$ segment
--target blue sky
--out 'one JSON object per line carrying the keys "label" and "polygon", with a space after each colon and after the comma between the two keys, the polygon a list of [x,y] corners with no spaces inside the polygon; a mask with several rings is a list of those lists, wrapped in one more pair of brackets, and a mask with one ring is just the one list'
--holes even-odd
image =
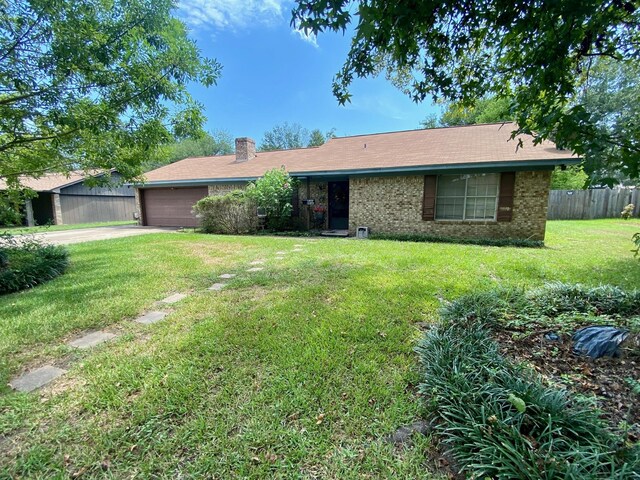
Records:
{"label": "blue sky", "polygon": [[282,122],[297,123],[309,129],[318,128],[325,132],[335,127],[337,136],[352,135],[419,128],[419,122],[429,114],[437,112],[437,108],[430,103],[416,105],[382,77],[372,79],[356,80],[351,89],[353,103],[340,107],[331,92],[332,78],[342,65],[349,49],[350,37],[326,32],[315,39],[294,30],[290,25],[292,3],[284,0],[181,0],[178,14],[188,25],[192,36],[205,56],[215,58],[223,65],[223,72],[217,86],[206,89],[196,84],[190,90],[193,96],[205,106],[208,121],[207,130],[227,130],[233,137],[250,136],[259,143],[265,131]]}

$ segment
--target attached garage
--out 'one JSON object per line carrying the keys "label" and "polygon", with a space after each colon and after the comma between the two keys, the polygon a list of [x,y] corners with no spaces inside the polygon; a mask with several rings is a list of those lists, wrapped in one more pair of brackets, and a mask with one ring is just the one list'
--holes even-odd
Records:
{"label": "attached garage", "polygon": [[145,225],[154,226],[197,227],[197,220],[192,214],[192,209],[195,203],[208,195],[208,187],[191,187],[187,188],[158,188],[140,189],[143,220]]}

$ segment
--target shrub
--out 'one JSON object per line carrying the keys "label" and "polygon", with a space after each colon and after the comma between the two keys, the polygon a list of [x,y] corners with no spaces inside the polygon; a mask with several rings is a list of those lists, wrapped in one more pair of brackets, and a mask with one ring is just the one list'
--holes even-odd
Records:
{"label": "shrub", "polygon": [[560,314],[570,312],[600,315],[615,315],[630,316],[640,314],[640,292],[636,291],[628,292],[614,286],[587,287],[580,284],[569,284],[558,282],[552,282],[531,291],[527,294],[527,310],[533,313],[554,317]]}
{"label": "shrub", "polygon": [[635,205],[633,204],[629,204],[624,207],[624,208],[621,213],[621,218],[625,220],[632,218],[634,209],[635,209]]}
{"label": "shrub", "polygon": [[544,247],[544,242],[539,240],[519,239],[501,239],[479,238],[463,238],[445,237],[422,234],[413,234],[373,233],[368,237],[372,239],[399,241],[418,242],[441,243],[467,244],[489,246],[506,246],[530,248],[537,248]]}
{"label": "shrub", "polygon": [[61,275],[68,266],[68,252],[64,247],[44,244],[33,237],[23,236],[16,237],[3,233],[0,237],[0,294],[4,294],[30,288]]}
{"label": "shrub", "polygon": [[530,299],[551,298],[555,293],[574,298],[577,290],[587,294],[589,304],[614,302],[626,309],[633,293],[621,298],[617,289],[574,289],[556,284],[531,295],[521,291],[506,290],[466,296],[444,307],[441,313],[441,322],[427,333],[417,348],[424,370],[420,390],[429,401],[436,431],[466,475],[473,478],[570,479],[630,478],[640,467],[640,454],[637,446],[627,446],[607,430],[590,404],[585,400],[570,396],[567,392],[546,385],[536,373],[501,356],[498,345],[491,337],[489,326],[506,313],[525,306]]}
{"label": "shrub", "polygon": [[263,177],[254,182],[249,184],[247,188],[247,195],[254,199],[258,207],[262,209],[266,215],[266,225],[269,229],[278,231],[292,229],[293,195],[297,186],[297,181],[289,176],[284,168],[275,168],[265,173]]}
{"label": "shrub", "polygon": [[207,233],[228,234],[244,234],[256,232],[259,220],[257,215],[256,204],[252,197],[248,196],[244,191],[236,190],[222,196],[210,196],[200,200],[196,203],[193,209],[194,213],[200,220],[202,230]]}

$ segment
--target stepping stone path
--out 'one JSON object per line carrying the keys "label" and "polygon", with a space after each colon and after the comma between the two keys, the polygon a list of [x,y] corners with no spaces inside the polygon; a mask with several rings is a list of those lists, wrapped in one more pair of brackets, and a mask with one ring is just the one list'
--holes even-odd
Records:
{"label": "stepping stone path", "polygon": [[173,304],[178,302],[182,300],[188,296],[180,293],[176,293],[161,300],[160,303],[169,304]]}
{"label": "stepping stone path", "polygon": [[112,333],[103,331],[97,331],[85,335],[68,343],[69,346],[81,349],[85,349],[90,348],[110,340],[116,337],[116,335]]}
{"label": "stepping stone path", "polygon": [[[24,374],[12,380],[8,385],[19,392],[31,392],[49,383],[60,376],[66,374],[67,370],[50,365],[46,365]],[[116,338],[116,334],[104,331],[93,331],[67,343],[69,346],[80,349],[87,349]],[[164,319],[169,313],[162,311],[152,311],[135,318],[135,322],[146,325],[154,324]],[[398,441],[398,437],[417,431],[422,433],[421,425],[413,424],[407,427],[403,427],[391,437],[391,441]],[[168,305],[176,303],[186,298],[187,294],[177,293],[165,298],[157,303]],[[219,282],[212,285],[208,290],[213,291],[219,291],[225,288],[227,284]],[[284,251],[277,251],[275,260],[283,260],[288,252]],[[222,279],[230,279],[236,277],[236,274],[226,273],[218,276]],[[295,244],[292,252],[302,252],[303,244]],[[264,267],[251,267],[246,272],[256,272],[264,270]],[[263,265],[265,260],[253,260],[250,265]]]}
{"label": "stepping stone path", "polygon": [[14,389],[21,392],[30,392],[39,388],[47,384],[56,378],[66,373],[66,370],[53,366],[47,365],[31,371],[11,381],[9,385]]}
{"label": "stepping stone path", "polygon": [[157,311],[153,311],[146,314],[135,319],[135,322],[142,324],[148,325],[156,323],[162,320],[167,316],[167,312]]}

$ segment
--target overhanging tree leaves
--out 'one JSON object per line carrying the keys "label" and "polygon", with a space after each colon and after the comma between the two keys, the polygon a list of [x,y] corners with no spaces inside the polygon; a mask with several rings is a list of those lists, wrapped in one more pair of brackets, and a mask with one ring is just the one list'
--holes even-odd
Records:
{"label": "overhanging tree leaves", "polygon": [[194,81],[209,86],[215,83],[222,67],[214,60],[202,58],[194,42],[188,38],[184,24],[171,16],[176,4],[171,0],[0,0],[0,176],[17,188],[19,175],[37,176],[49,171],[64,172],[76,169],[88,170],[117,168],[126,179],[134,178],[141,173],[142,164],[152,158],[158,146],[183,138],[200,134],[204,118],[201,107],[187,94],[186,85]]}
{"label": "overhanging tree leaves", "polygon": [[431,96],[438,100],[473,105],[476,99],[491,95],[501,98],[514,97],[513,109],[519,126],[515,133],[532,133],[537,141],[552,137],[561,145],[581,155],[606,151],[609,146],[616,145],[618,158],[626,167],[626,173],[633,178],[639,176],[640,135],[619,137],[596,127],[596,121],[580,102],[575,102],[576,94],[588,71],[589,64],[593,58],[607,57],[619,62],[638,62],[640,54],[640,2],[619,0],[578,2],[566,0],[557,1],[465,0],[453,2],[429,0],[418,2],[403,0],[392,2],[381,0],[363,0],[357,3],[346,1],[298,0],[292,22],[315,35],[324,30],[345,31],[357,14],[357,24],[346,62],[334,80],[333,91],[341,104],[350,100],[349,86],[355,78],[378,74],[381,58],[388,68],[412,76],[407,91],[416,102]]}

